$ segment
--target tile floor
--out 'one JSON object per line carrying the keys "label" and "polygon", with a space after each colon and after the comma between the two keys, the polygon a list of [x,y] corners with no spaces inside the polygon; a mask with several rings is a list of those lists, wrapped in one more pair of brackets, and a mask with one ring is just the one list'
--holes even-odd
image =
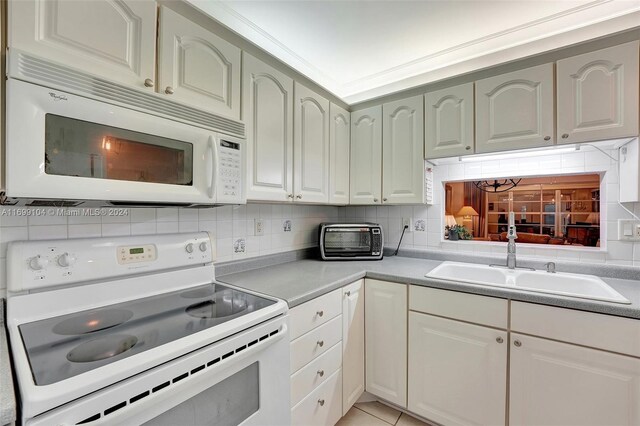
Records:
{"label": "tile floor", "polygon": [[391,425],[398,426],[429,426],[428,424],[399,411],[378,402],[366,402],[362,403],[356,403],[340,421],[335,426],[387,426]]}

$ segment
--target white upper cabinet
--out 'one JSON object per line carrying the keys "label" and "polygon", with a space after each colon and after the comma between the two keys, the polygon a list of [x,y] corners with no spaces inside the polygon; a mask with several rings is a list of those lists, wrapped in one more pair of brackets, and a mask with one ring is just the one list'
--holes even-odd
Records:
{"label": "white upper cabinet", "polygon": [[466,84],[427,93],[425,97],[425,157],[429,159],[472,154],[474,150],[474,104],[473,83]]}
{"label": "white upper cabinet", "polygon": [[557,94],[558,120],[557,139],[558,143],[573,143],[625,137],[638,135],[639,75],[639,40],[626,44],[557,61]]}
{"label": "white upper cabinet", "polygon": [[113,1],[107,0],[81,1],[53,0],[19,0],[9,2],[9,47],[26,51],[44,59],[48,59],[115,82],[145,89],[145,79],[152,90],[155,73],[156,21],[156,2],[151,0],[138,1],[134,0]]}
{"label": "white upper cabinet", "polygon": [[476,122],[476,152],[480,153],[554,145],[554,85],[553,64],[550,63],[481,80],[475,82]]}
{"label": "white upper cabinet", "polygon": [[329,202],[332,204],[349,204],[349,195],[350,141],[350,113],[344,109],[332,103],[330,104],[330,160],[329,167],[330,171],[329,190]]}
{"label": "white upper cabinet", "polygon": [[291,201],[293,196],[293,80],[245,52],[243,56],[243,98],[242,117],[246,125],[247,143],[247,198],[251,200],[270,201]]}
{"label": "white upper cabinet", "polygon": [[302,85],[296,82],[294,92],[295,96],[294,109],[294,187],[295,201],[327,204],[329,200],[329,101]]}
{"label": "white upper cabinet", "polygon": [[382,185],[382,106],[376,106],[351,113],[351,149],[350,192],[350,204],[377,204],[381,203]]}
{"label": "white upper cabinet", "polygon": [[383,104],[383,111],[383,202],[391,204],[416,204],[423,203],[424,197],[424,128],[423,95]]}
{"label": "white upper cabinet", "polygon": [[158,92],[167,94],[175,100],[192,106],[236,119],[240,119],[240,75],[241,53],[240,49],[194,23],[166,7],[161,7],[160,14],[158,49]]}

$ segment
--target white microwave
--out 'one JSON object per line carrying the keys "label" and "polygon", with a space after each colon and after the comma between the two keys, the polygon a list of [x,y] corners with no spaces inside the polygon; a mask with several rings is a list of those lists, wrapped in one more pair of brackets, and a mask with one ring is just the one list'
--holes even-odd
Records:
{"label": "white microwave", "polygon": [[184,206],[246,203],[243,181],[245,170],[244,140],[148,113],[10,78],[7,83],[7,92],[5,194],[0,201],[5,204],[40,205],[171,205]]}

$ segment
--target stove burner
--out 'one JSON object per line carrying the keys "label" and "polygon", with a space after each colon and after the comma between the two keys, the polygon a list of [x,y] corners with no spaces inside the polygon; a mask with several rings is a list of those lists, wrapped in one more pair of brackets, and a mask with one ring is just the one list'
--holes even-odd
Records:
{"label": "stove burner", "polygon": [[208,286],[206,287],[200,288],[188,291],[181,293],[181,297],[186,298],[202,298],[211,296],[215,294],[215,290],[213,286]]}
{"label": "stove burner", "polygon": [[231,299],[227,298],[217,298],[204,301],[190,306],[186,308],[186,313],[193,317],[207,319],[223,318],[241,313],[247,310],[247,301],[243,298],[235,298]]}
{"label": "stove burner", "polygon": [[76,362],[81,363],[97,361],[113,357],[126,351],[135,346],[138,340],[137,337],[129,335],[111,335],[104,337],[91,340],[76,347],[67,354],[67,359],[72,362]]}
{"label": "stove burner", "polygon": [[112,309],[104,309],[85,313],[65,320],[55,325],[52,331],[57,334],[62,335],[78,335],[85,334],[114,327],[127,321],[134,315],[130,310]]}

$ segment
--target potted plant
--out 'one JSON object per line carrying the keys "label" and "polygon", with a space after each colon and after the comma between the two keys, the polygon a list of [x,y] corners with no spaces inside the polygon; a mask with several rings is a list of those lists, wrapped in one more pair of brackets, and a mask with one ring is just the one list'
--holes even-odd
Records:
{"label": "potted plant", "polygon": [[449,225],[445,226],[445,230],[447,233],[449,241],[457,241],[461,239],[464,240],[470,240],[474,237],[472,235],[464,226],[455,224],[456,225]]}

